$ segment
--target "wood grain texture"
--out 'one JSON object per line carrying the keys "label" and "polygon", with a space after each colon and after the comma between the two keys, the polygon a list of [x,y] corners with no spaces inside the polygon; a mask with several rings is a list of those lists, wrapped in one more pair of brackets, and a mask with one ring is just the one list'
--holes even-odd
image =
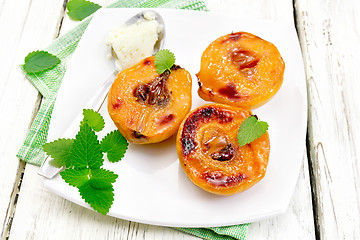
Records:
{"label": "wood grain texture", "polygon": [[22,144],[35,112],[36,112],[40,102],[40,98],[38,92],[24,76],[20,70],[19,66],[23,61],[25,55],[31,50],[42,47],[46,44],[50,43],[57,31],[58,22],[59,8],[63,2],[58,5],[59,1],[38,1],[23,0],[19,1],[1,1],[0,6],[0,60],[1,64],[0,79],[0,107],[1,111],[0,138],[0,177],[0,223],[2,227],[1,236],[6,236],[11,223],[19,184],[25,164],[21,164],[16,157],[17,152]]}
{"label": "wood grain texture", "polygon": [[302,0],[295,3],[298,31],[300,38],[306,70],[308,90],[309,108],[309,127],[308,131],[311,160],[311,171],[314,195],[317,235],[319,239],[357,239],[360,235],[360,158],[360,125],[359,121],[360,113],[360,98],[358,92],[360,88],[360,72],[358,64],[360,60],[360,2],[355,0],[339,1],[316,1]]}
{"label": "wood grain texture", "polygon": [[[135,223],[101,215],[78,206],[50,192],[43,187],[43,178],[37,175],[38,167],[27,164],[23,179],[10,234],[10,239],[123,239],[199,239],[178,231],[168,228]],[[17,97],[18,104],[27,104],[18,113],[14,109],[10,119],[19,118],[19,114],[25,114],[27,118],[19,120],[25,126],[17,136],[21,139],[16,141],[17,146],[11,145],[17,150],[21,144],[26,132],[25,130],[39,104],[37,93],[28,81],[23,76],[17,68],[17,64],[22,61],[24,54],[34,49],[40,49],[46,46],[56,35],[64,33],[78,23],[69,19],[66,14],[62,20],[64,12],[63,5],[65,1],[56,1],[32,0],[22,14],[32,16],[23,18],[25,35],[20,34],[19,38],[22,44],[14,43],[14,47],[22,47],[19,59],[8,66],[16,69],[14,77],[19,81],[18,85],[25,89]],[[314,239],[314,234],[307,160],[305,155],[303,168],[290,206],[287,212],[283,215],[252,224],[249,230],[248,239],[287,239],[294,234],[305,237],[302,239]],[[226,0],[219,1],[207,0],[210,11],[220,11],[224,13],[239,14],[269,20],[273,20],[288,24],[293,24],[293,10],[292,1],[286,0],[270,1],[266,0],[256,1],[248,0],[244,1]],[[19,3],[9,0],[3,0],[0,4],[0,19],[3,13],[2,7],[8,4],[14,8]],[[10,182],[11,187],[7,190],[9,198],[16,180],[16,176]],[[94,1],[103,6],[107,5],[113,1],[98,0]],[[15,176],[17,171],[17,164],[8,175],[8,177]],[[23,92],[30,94],[31,98],[26,99],[20,96]],[[33,30],[38,35],[34,40]],[[6,99],[10,99],[10,95],[6,95]],[[15,152],[11,155],[15,160]],[[42,16],[44,11],[47,16]],[[36,20],[41,23],[31,22]],[[19,27],[23,25],[19,22]],[[41,28],[36,26],[42,26],[43,32]]]}

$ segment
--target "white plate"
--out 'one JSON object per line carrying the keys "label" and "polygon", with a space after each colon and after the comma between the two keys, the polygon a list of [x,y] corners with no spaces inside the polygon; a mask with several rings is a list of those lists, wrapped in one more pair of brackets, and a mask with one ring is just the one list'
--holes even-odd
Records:
{"label": "white plate", "polygon": [[[176,63],[191,72],[193,80],[193,108],[205,103],[197,95],[197,80],[195,75],[199,70],[201,56],[207,45],[220,36],[236,31],[248,31],[275,44],[281,53],[286,65],[283,85],[279,91],[268,103],[253,111],[263,120],[268,122],[271,145],[271,150],[267,173],[263,180],[247,191],[230,197],[213,195],[202,190],[191,183],[183,172],[178,162],[174,138],[159,144],[143,146],[130,144],[123,161],[113,164],[105,161],[104,167],[117,173],[119,177],[114,185],[115,199],[109,215],[128,220],[150,224],[167,226],[198,227],[221,226],[251,222],[282,213],[286,210],[289,203],[296,184],[304,153],[307,116],[307,104],[305,80],[302,57],[296,33],[293,27],[252,19],[243,19],[206,12],[158,9],[165,21],[167,33],[165,47],[176,54]],[[95,15],[83,36],[70,62],[59,93],[50,127],[49,140],[58,138],[63,134],[56,129],[62,129],[75,120],[56,114],[60,107],[66,106],[69,113],[81,112],[84,107],[84,99],[90,98],[113,71],[113,64],[106,56],[109,50],[105,45],[105,40],[109,31],[140,11],[139,9],[101,9]],[[76,189],[66,184],[59,175],[51,180],[46,180],[46,186],[55,193],[73,202],[85,207],[89,207],[81,198]],[[106,120],[106,132],[116,129],[107,113],[105,105],[101,111]]]}

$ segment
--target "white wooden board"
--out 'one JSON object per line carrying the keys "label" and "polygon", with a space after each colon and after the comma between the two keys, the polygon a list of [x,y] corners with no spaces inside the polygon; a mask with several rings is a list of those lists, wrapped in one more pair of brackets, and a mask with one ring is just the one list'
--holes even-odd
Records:
{"label": "white wooden board", "polygon": [[315,205],[316,227],[320,239],[358,239],[360,235],[360,149],[360,97],[359,93],[360,87],[360,69],[358,65],[360,58],[360,2],[356,0],[336,1],[320,1],[300,0],[295,2],[298,27],[307,76],[309,107],[309,129],[308,133],[312,163],[312,187],[315,193],[314,198]]}
{"label": "white wooden board", "polygon": [[[9,56],[16,48],[16,58],[6,65],[9,71],[1,74],[1,79],[5,76],[10,76],[1,87],[7,86],[6,94],[1,93],[1,109],[5,109],[9,117],[5,125],[18,132],[15,140],[11,139],[11,131],[3,130],[9,134],[1,138],[1,143],[8,143],[12,150],[1,152],[1,164],[8,163],[12,160],[11,166],[5,170],[0,169],[5,175],[0,175],[1,185],[8,197],[2,194],[0,200],[0,219],[6,219],[7,204],[11,204],[8,200],[15,182],[18,165],[15,155],[24,138],[30,121],[39,104],[37,100],[37,92],[23,76],[17,65],[29,51],[45,47],[58,33],[57,27],[60,23],[64,14],[63,1],[25,0],[20,1],[3,0],[0,4],[0,30],[4,29],[7,19],[14,18],[15,23],[6,30],[17,39],[6,48],[1,44],[1,50],[5,49]],[[101,239],[105,237],[109,239],[198,239],[172,229],[129,222],[101,215],[80,207],[60,198],[44,189],[42,184],[43,180],[37,173],[38,167],[30,165],[26,165],[24,176],[19,198],[16,206],[14,219],[11,226],[10,239]],[[252,224],[249,230],[248,239],[286,239],[294,234],[309,239],[315,238],[311,204],[311,196],[306,155],[305,156],[303,169],[289,209],[284,215]],[[276,20],[285,23],[293,24],[293,10],[292,1],[288,0],[267,1],[269,0],[254,1],[248,0],[244,1],[208,0],[208,6],[211,11],[220,11],[231,14],[253,15],[268,20]],[[66,14],[61,26],[61,35],[78,23],[71,21]],[[8,106],[9,98],[13,101],[12,92],[15,96],[15,108]],[[102,5],[106,5],[113,1],[95,1]],[[5,9],[9,15],[5,15]],[[1,43],[5,42],[1,38]],[[17,8],[21,5],[21,9]]]}
{"label": "white wooden board", "polygon": [[11,225],[18,187],[25,164],[20,162],[16,157],[17,152],[23,143],[30,124],[40,102],[40,97],[38,92],[24,76],[19,67],[27,53],[35,49],[39,49],[52,41],[57,30],[62,1],[33,1],[24,0],[20,1],[0,1],[0,62],[1,66],[0,77],[0,107],[1,111],[0,138],[0,187],[1,191],[0,198],[0,222],[2,229],[0,233],[3,238],[8,235],[7,231]]}

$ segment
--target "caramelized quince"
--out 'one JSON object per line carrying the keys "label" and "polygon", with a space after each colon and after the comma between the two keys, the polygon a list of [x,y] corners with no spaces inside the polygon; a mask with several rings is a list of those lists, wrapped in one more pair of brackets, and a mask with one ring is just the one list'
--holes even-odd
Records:
{"label": "caramelized quince", "polygon": [[159,142],[168,138],[173,135],[177,131],[180,124],[191,108],[191,77],[188,71],[176,65],[171,68],[171,71],[167,70],[159,76],[154,65],[154,57],[150,57],[143,60],[136,65],[119,73],[116,78],[109,92],[108,99],[108,113],[123,136],[130,142],[142,144]]}
{"label": "caramelized quince", "polygon": [[224,195],[230,195],[241,192],[251,187],[262,179],[265,174],[269,157],[270,147],[269,136],[267,132],[259,138],[248,144],[240,147],[237,141],[237,135],[239,127],[246,118],[252,115],[251,111],[246,109],[220,104],[207,104],[196,109],[189,113],[180,126],[177,136],[177,150],[181,166],[189,178],[194,184],[207,191],[215,194]]}
{"label": "caramelized quince", "polygon": [[252,34],[244,32],[239,32],[221,36],[210,44],[203,53],[201,60],[201,65],[199,73],[197,74],[199,86],[198,93],[200,97],[206,100],[242,107],[253,108],[263,104],[273,96],[279,89],[282,84],[285,65],[283,60],[277,48],[271,43]]}

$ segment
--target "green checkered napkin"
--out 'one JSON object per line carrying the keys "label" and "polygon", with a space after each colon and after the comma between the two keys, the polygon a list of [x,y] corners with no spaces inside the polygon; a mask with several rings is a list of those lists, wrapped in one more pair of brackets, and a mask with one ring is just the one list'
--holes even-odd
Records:
{"label": "green checkered napkin", "polygon": [[[62,61],[57,66],[44,72],[33,74],[25,73],[28,78],[43,96],[42,102],[39,110],[36,116],[23,145],[18,152],[17,157],[29,163],[36,165],[40,165],[45,160],[46,156],[42,148],[42,144],[46,143],[48,130],[51,116],[57,92],[59,88],[66,69],[66,63],[70,58],[92,17],[89,17],[81,22],[78,26],[74,28],[70,31],[57,39],[49,46],[45,50],[57,56]],[[107,6],[111,8],[171,8],[195,10],[202,10],[207,11],[206,6],[202,0],[122,0]],[[245,239],[247,229],[249,224],[244,224],[235,226],[202,228],[175,228],[177,229],[204,239],[215,240],[222,240]]]}

